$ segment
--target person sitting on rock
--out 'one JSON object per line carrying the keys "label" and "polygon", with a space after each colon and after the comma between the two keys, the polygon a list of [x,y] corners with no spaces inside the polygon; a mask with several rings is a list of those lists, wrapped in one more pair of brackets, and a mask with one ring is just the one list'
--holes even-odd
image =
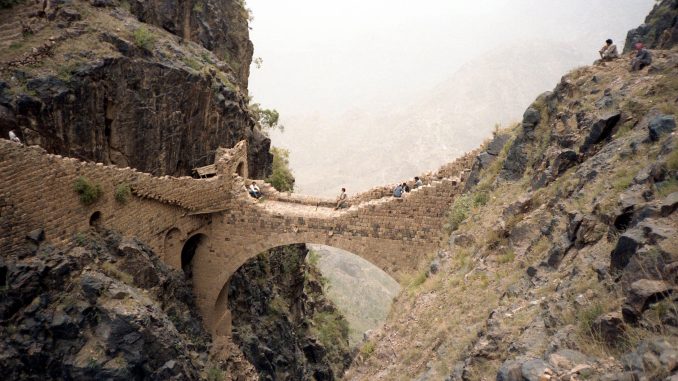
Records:
{"label": "person sitting on rock", "polygon": [[396,188],[395,188],[393,192],[393,196],[396,198],[401,198],[403,195],[403,186],[400,184],[398,184]]}
{"label": "person sitting on rock", "polygon": [[423,183],[419,177],[414,177],[415,183],[413,188],[415,189],[419,188],[423,186]]}
{"label": "person sitting on rock", "polygon": [[256,182],[252,182],[248,190],[249,194],[254,198],[258,199],[262,197],[262,194],[260,189],[256,184]]}
{"label": "person sitting on rock", "polygon": [[341,192],[339,196],[337,197],[337,201],[336,205],[334,209],[336,210],[346,208],[347,206],[347,197],[346,190],[345,188],[341,188]]}
{"label": "person sitting on rock", "polygon": [[601,58],[601,62],[616,60],[619,56],[618,50],[616,45],[614,44],[612,39],[607,39],[605,44],[599,51]]}
{"label": "person sitting on rock", "polygon": [[403,190],[405,193],[409,193],[411,189],[410,188],[408,184],[407,183],[403,183],[402,186]]}
{"label": "person sitting on rock", "polygon": [[21,144],[21,140],[19,138],[16,134],[14,130],[10,130],[9,133],[9,137],[10,141]]}
{"label": "person sitting on rock", "polygon": [[642,43],[636,43],[635,46],[636,53],[635,58],[632,59],[631,64],[631,71],[637,71],[641,70],[652,63],[652,56],[650,52],[646,49]]}

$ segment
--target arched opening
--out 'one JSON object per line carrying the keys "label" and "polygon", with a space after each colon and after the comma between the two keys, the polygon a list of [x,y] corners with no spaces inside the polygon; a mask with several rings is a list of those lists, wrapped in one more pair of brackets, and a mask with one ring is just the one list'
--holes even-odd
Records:
{"label": "arched opening", "polygon": [[89,221],[89,225],[96,230],[100,229],[102,225],[102,214],[100,211],[96,211],[90,216]]}
{"label": "arched opening", "polygon": [[245,170],[245,164],[242,160],[241,162],[239,162],[236,168],[236,174],[241,177],[246,177]]}
{"label": "arched opening", "polygon": [[[364,332],[375,328],[385,320],[394,298],[400,290],[398,283],[382,270],[356,255],[331,247],[306,244],[294,244],[270,249],[250,259],[238,268],[222,288],[215,304],[216,323],[222,325],[219,319],[229,319],[233,340],[259,372],[277,380],[284,375],[295,375],[294,379],[304,379],[303,369],[332,369],[337,376],[343,369],[342,365],[331,362],[355,350],[362,342]],[[259,349],[258,343],[264,343],[269,350],[280,355],[275,360]],[[318,340],[327,352],[327,356],[318,356],[313,349]],[[346,298],[354,301],[352,305],[340,305]],[[337,298],[329,298],[330,290],[336,291]],[[333,268],[336,273],[326,273],[322,271]],[[295,353],[303,356],[286,356]]]}
{"label": "arched opening", "polygon": [[208,237],[203,234],[196,234],[187,240],[182,249],[181,254],[181,267],[187,279],[192,279],[193,271],[193,260],[196,255],[203,251],[207,250],[208,241]]}

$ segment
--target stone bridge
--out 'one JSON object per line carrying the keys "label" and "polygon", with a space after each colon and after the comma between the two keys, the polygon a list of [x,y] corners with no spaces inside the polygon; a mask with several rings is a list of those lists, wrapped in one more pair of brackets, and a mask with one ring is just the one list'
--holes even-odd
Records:
{"label": "stone bridge", "polygon": [[[448,210],[456,195],[461,193],[465,169],[470,167],[473,154],[469,154],[435,173],[424,178],[426,185],[397,200],[390,196],[391,187],[383,187],[349,198],[349,208],[335,212],[332,200],[277,193],[269,186],[262,186],[266,199],[257,201],[249,197],[244,188],[247,171],[246,143],[242,142],[231,149],[219,149],[215,163],[216,177],[204,179],[156,177],[127,168],[119,168],[48,154],[40,147],[27,147],[0,139],[0,250],[12,254],[26,249],[26,235],[37,229],[44,229],[47,239],[58,245],[72,245],[78,233],[94,228],[104,227],[137,237],[151,246],[166,263],[191,274],[195,294],[207,327],[218,333],[229,332],[231,319],[227,306],[227,284],[232,274],[248,260],[271,248],[297,243],[315,243],[341,248],[364,258],[399,280],[416,269],[439,244]],[[82,176],[103,189],[102,197],[91,205],[83,205],[74,189],[74,182]],[[116,189],[130,189],[132,195],[125,200],[115,198]]]}

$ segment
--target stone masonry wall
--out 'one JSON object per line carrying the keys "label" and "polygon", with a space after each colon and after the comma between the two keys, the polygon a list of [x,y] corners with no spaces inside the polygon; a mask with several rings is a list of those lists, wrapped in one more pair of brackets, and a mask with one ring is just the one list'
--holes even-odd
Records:
{"label": "stone masonry wall", "polygon": [[[178,269],[182,267],[181,252],[187,240],[197,234],[204,236],[193,257],[193,285],[198,305],[208,327],[217,330],[230,330],[230,316],[227,310],[227,293],[222,291],[232,274],[249,259],[271,248],[297,243],[325,244],[346,250],[361,256],[398,279],[415,270],[438,246],[450,205],[463,188],[461,180],[469,160],[465,157],[452,167],[459,170],[456,177],[439,180],[426,179],[427,185],[411,192],[400,200],[375,191],[353,196],[351,208],[333,211],[334,200],[329,200],[279,194],[263,202],[257,202],[246,194],[243,177],[222,172],[215,177],[207,179],[156,177],[130,169],[111,167],[48,154],[40,147],[27,147],[0,139],[0,250],[13,254],[25,249],[26,235],[36,229],[43,229],[51,242],[66,245],[73,241],[79,232],[90,229],[90,220],[98,211],[101,225],[137,237],[150,245],[166,263]],[[102,197],[91,206],[83,205],[73,187],[80,175],[99,185],[103,191]],[[241,145],[217,158],[218,166],[232,171],[242,160],[247,145]],[[129,184],[133,195],[124,203],[114,200],[115,188],[121,184]]]}

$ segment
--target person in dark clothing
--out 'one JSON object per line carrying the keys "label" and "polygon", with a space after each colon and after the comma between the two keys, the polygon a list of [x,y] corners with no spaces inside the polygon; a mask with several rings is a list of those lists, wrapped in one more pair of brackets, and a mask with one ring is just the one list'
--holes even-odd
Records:
{"label": "person in dark clothing", "polygon": [[403,183],[402,186],[404,192],[409,193],[411,189],[410,188],[407,183]]}
{"label": "person in dark clothing", "polygon": [[642,43],[638,43],[635,45],[636,53],[635,58],[632,59],[631,64],[631,71],[637,71],[641,70],[645,67],[650,65],[652,62],[652,56],[650,52],[644,47]]}

